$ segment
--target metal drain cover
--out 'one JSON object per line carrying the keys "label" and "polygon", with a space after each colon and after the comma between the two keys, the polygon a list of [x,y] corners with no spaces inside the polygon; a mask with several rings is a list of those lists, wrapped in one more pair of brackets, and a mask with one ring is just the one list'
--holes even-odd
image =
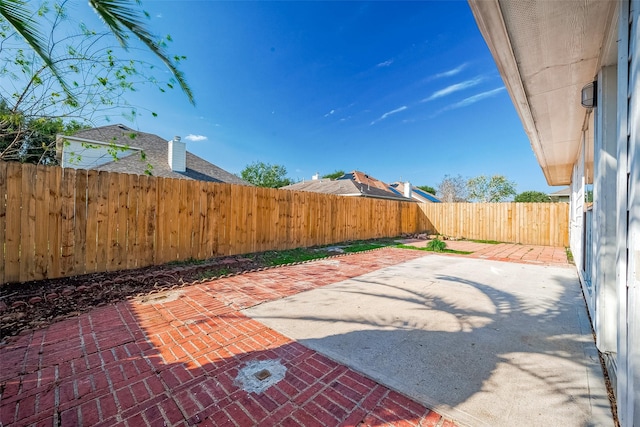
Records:
{"label": "metal drain cover", "polygon": [[287,368],[281,364],[279,359],[274,360],[252,361],[247,363],[244,367],[240,369],[235,379],[234,384],[240,388],[248,392],[261,393],[267,390],[268,388],[282,380],[285,376]]}
{"label": "metal drain cover", "polygon": [[254,375],[258,380],[263,381],[270,377],[271,375],[271,373],[266,369],[264,369],[260,371],[254,374]]}

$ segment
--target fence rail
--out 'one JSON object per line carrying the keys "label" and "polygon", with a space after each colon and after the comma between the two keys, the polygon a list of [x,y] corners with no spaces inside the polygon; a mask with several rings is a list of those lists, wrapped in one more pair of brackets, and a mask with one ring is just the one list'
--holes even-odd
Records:
{"label": "fence rail", "polygon": [[546,245],[567,245],[568,208],[562,204],[421,204],[376,199],[347,197],[186,180],[0,162],[0,275],[0,283],[19,282],[157,265],[173,261],[329,244],[350,240],[397,236],[401,234],[428,231],[452,236]]}

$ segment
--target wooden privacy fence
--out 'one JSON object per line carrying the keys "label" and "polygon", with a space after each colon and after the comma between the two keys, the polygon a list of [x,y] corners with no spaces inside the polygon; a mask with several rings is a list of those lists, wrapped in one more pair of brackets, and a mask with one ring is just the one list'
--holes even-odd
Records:
{"label": "wooden privacy fence", "polygon": [[187,180],[69,169],[0,162],[0,241],[3,245],[0,255],[0,283],[17,282],[135,268],[181,260],[328,244],[349,240],[396,236],[403,233],[414,233],[429,227],[417,203],[347,197]]}
{"label": "wooden privacy fence", "polygon": [[491,240],[527,244],[568,246],[568,203],[422,204],[375,199],[347,197],[196,181],[0,162],[0,283],[19,282],[157,265],[173,261],[329,244],[350,240],[397,236],[404,233],[429,232],[462,238]]}
{"label": "wooden privacy fence", "polygon": [[430,203],[419,206],[428,219],[433,233],[460,238],[489,240],[525,244],[569,247],[569,203]]}

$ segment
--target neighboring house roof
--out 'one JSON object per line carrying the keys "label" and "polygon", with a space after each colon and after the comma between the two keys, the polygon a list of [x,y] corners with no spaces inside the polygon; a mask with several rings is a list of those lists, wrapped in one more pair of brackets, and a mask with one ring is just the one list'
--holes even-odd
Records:
{"label": "neighboring house roof", "polygon": [[[121,124],[116,124],[79,131],[71,137],[62,137],[72,141],[83,141],[89,144],[88,152],[96,143],[111,144],[128,148],[115,153],[120,158],[116,161],[109,159],[105,163],[94,166],[81,166],[85,168],[124,173],[145,174],[149,163],[152,167],[150,171],[153,176],[186,179],[247,185],[251,184],[231,173],[187,151],[186,156],[186,172],[173,171],[168,163],[169,149],[168,141],[156,135],[133,130]],[[67,144],[58,144],[58,157],[62,159],[62,152]],[[141,160],[140,151],[144,152],[146,156],[145,160]]]}
{"label": "neighboring house roof", "polygon": [[552,201],[570,201],[571,191],[570,187],[567,187],[562,189],[555,192],[551,193],[548,194]]}
{"label": "neighboring house roof", "polygon": [[571,191],[570,187],[565,187],[567,188],[564,188],[555,192],[547,194],[550,196],[557,196],[555,197],[561,196],[565,196],[569,197],[571,195]]}
{"label": "neighboring house roof", "polygon": [[369,188],[376,188],[384,191],[388,191],[388,185],[385,183],[362,172],[358,171],[353,171],[346,174],[337,179],[351,179],[359,184],[367,186]]}
{"label": "neighboring house roof", "polygon": [[396,192],[390,190],[388,185],[370,176],[359,171],[352,171],[335,180],[323,179],[305,181],[289,185],[281,188],[283,189],[299,191],[305,191],[346,196],[368,197],[373,198],[388,199],[402,201],[411,201],[411,200]]}
{"label": "neighboring house roof", "polygon": [[[441,203],[441,200],[432,194],[421,189],[411,184],[411,197],[417,201],[423,203]],[[395,182],[389,185],[389,190],[395,191],[399,194],[404,195],[405,193],[405,183],[401,182]]]}
{"label": "neighboring house roof", "polygon": [[304,191],[347,196],[360,196],[360,190],[355,184],[355,183],[349,180],[341,180],[319,179],[317,180],[304,181],[282,187],[281,189],[300,191]]}

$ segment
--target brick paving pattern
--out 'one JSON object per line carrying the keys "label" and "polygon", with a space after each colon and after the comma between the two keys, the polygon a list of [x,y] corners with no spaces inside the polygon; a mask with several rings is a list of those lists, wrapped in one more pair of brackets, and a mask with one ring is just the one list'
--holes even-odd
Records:
{"label": "brick paving pattern", "polygon": [[552,265],[563,264],[568,264],[566,249],[559,247],[529,245],[522,245],[505,243],[493,244],[485,244],[472,242],[458,241],[447,242],[448,247],[458,250],[474,252],[468,256],[476,258],[505,261],[523,262],[527,263]]}
{"label": "brick paving pattern", "polygon": [[[243,274],[99,308],[80,316],[53,324],[47,328],[28,332],[0,348],[0,422],[1,426],[247,426],[418,426],[451,427],[456,425],[412,400],[289,339],[240,313],[241,309],[364,274],[382,268],[428,255],[424,252],[387,248],[381,250]],[[486,245],[469,242],[446,242],[451,249],[475,251],[472,257],[513,261],[558,264],[567,264],[565,249],[516,245]],[[285,378],[261,393],[245,392],[236,380],[239,370],[250,361],[279,360],[286,368]]]}
{"label": "brick paving pattern", "polygon": [[[557,247],[533,245],[525,245],[506,243],[491,244],[468,241],[463,241],[446,240],[447,249],[472,252],[471,254],[463,255],[467,257],[510,262],[516,262],[545,265],[569,265],[566,249],[561,247]],[[428,241],[423,240],[409,239],[406,244],[418,247],[425,247]]]}
{"label": "brick paving pattern", "polygon": [[[408,398],[379,384],[356,372],[294,342],[238,312],[243,308],[349,278],[426,255],[422,252],[391,249],[383,250],[245,274],[99,308],[81,316],[56,323],[47,328],[30,332],[0,349],[0,425],[5,426],[189,426],[299,426],[455,426],[452,422]],[[234,378],[246,363],[257,360],[279,360],[286,368],[285,378],[262,393],[247,393]]]}

